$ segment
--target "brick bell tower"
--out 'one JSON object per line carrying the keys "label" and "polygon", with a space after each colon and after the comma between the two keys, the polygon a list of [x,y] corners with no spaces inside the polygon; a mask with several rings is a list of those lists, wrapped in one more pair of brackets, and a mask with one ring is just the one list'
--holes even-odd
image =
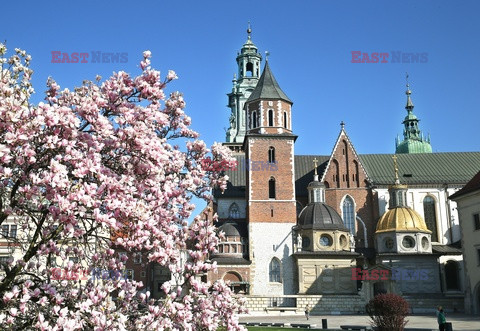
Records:
{"label": "brick bell tower", "polygon": [[297,137],[292,133],[291,108],[293,103],[281,89],[271,71],[267,60],[262,74],[257,85],[245,103],[246,124],[247,132],[244,143],[246,163],[246,173],[247,183],[246,191],[249,238],[249,257],[251,261],[251,294],[258,295],[273,295],[292,294],[296,293],[293,269],[294,271],[292,230],[297,218],[296,212],[294,158],[294,143]]}

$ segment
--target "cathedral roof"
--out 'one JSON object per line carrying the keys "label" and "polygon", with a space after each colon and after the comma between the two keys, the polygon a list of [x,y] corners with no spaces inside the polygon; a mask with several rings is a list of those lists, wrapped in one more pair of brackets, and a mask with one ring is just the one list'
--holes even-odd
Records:
{"label": "cathedral roof", "polygon": [[340,230],[349,231],[344,225],[342,220],[339,214],[330,206],[324,203],[320,202],[315,202],[313,203],[309,203],[300,213],[298,217],[298,226],[303,229],[311,229],[309,228],[317,229]]}
{"label": "cathedral roof", "polygon": [[[397,154],[398,160],[402,167],[399,177],[402,183],[410,186],[421,185],[456,184],[463,185],[480,171],[480,152],[449,152],[447,153],[409,154]],[[391,184],[394,173],[392,166],[392,154],[358,154],[359,158],[369,176],[372,185],[387,186]],[[324,172],[330,156],[324,155],[296,155],[294,160],[295,168],[295,191],[298,196],[308,196],[307,187],[314,174],[312,167],[313,159],[316,158],[320,161],[317,170],[321,177]],[[246,174],[244,168],[237,170],[229,170],[224,173],[229,176],[226,190],[223,195],[216,191],[216,195],[223,198],[232,197],[245,197]],[[245,160],[244,154],[235,156],[240,164],[244,164]]]}
{"label": "cathedral roof", "polygon": [[279,100],[283,100],[288,102],[292,104],[292,102],[287,96],[281,89],[275,78],[272,73],[269,66],[268,61],[266,61],[265,67],[259,80],[254,90],[246,102],[246,103],[257,100],[262,99]]}
{"label": "cathedral roof", "polygon": [[422,217],[414,210],[408,207],[396,207],[389,210],[382,216],[377,224],[376,231],[375,233],[390,232],[390,231],[401,232],[423,232],[432,233],[428,229]]}
{"label": "cathedral roof", "polygon": [[[411,154],[397,154],[399,164],[401,164],[400,181],[409,186],[415,185],[436,184],[459,184],[463,185],[469,181],[480,169],[480,152],[449,152],[445,153]],[[390,185],[394,176],[394,170],[391,165],[393,154],[365,154],[359,156],[360,159],[371,179],[373,185]]]}

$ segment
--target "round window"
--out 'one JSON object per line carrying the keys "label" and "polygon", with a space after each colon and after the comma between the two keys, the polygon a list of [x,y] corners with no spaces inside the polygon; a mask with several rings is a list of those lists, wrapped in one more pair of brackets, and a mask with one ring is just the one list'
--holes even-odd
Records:
{"label": "round window", "polygon": [[345,235],[341,235],[339,240],[341,248],[345,248],[347,245],[347,239]]}
{"label": "round window", "polygon": [[415,244],[415,239],[413,237],[409,236],[405,236],[402,241],[402,245],[405,246],[403,247],[409,249],[414,248]]}
{"label": "round window", "polygon": [[427,237],[423,237],[421,242],[422,246],[422,248],[426,250],[427,249],[429,248],[429,241]]}
{"label": "round window", "polygon": [[308,249],[310,246],[310,238],[306,236],[303,236],[302,239],[302,249]]}
{"label": "round window", "polygon": [[332,245],[332,237],[328,235],[324,234],[320,236],[320,244],[323,246],[327,247]]}
{"label": "round window", "polygon": [[392,238],[387,238],[385,241],[385,245],[386,249],[390,250],[393,249],[394,245],[394,242]]}

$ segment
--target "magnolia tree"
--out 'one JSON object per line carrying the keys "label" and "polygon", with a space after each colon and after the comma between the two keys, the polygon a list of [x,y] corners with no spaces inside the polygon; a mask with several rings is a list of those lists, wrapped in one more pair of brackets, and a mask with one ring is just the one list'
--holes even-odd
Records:
{"label": "magnolia tree", "polygon": [[[135,78],[124,72],[115,73],[106,82],[97,76],[96,82],[86,81],[73,91],[61,89],[53,79],[48,80],[45,101],[33,106],[29,100],[33,90],[31,83],[30,56],[17,48],[15,54],[7,59],[5,45],[0,44],[1,65],[0,82],[0,224],[15,224],[18,230],[15,238],[1,238],[3,252],[7,249],[12,257],[2,264],[0,272],[0,324],[4,329],[77,330],[216,330],[220,328],[239,330],[236,314],[243,311],[242,302],[221,282],[211,284],[200,281],[199,275],[216,267],[208,261],[208,254],[215,251],[218,240],[213,228],[204,217],[198,217],[188,226],[187,219],[195,208],[189,198],[194,195],[209,201],[212,187],[225,188],[227,178],[212,170],[211,162],[234,166],[234,160],[225,148],[217,144],[208,149],[197,133],[189,128],[191,120],[184,112],[185,103],[182,95],[177,92],[165,97],[164,90],[169,81],[177,78],[172,70],[162,79],[159,72],[150,67],[150,51],[144,52],[140,63],[141,73]],[[163,300],[154,300],[148,291],[139,290],[144,284],[119,277],[99,280],[83,281],[53,277],[51,271],[57,265],[73,273],[83,268],[110,270],[125,270],[125,257],[116,255],[116,249],[144,254],[150,262],[169,268],[175,277],[163,285],[164,296]],[[182,262],[181,255],[186,254],[188,258]]]}

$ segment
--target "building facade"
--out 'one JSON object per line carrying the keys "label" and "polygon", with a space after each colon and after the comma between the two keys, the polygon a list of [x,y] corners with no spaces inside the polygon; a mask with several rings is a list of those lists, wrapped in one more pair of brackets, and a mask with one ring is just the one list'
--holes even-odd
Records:
{"label": "building facade", "polygon": [[[361,154],[356,151],[343,123],[330,155],[295,155],[294,145],[297,137],[292,130],[295,112],[292,102],[276,80],[267,60],[259,77],[256,72],[262,61],[248,29],[248,38],[237,58],[240,79],[234,82],[234,91],[242,90],[240,81],[246,68],[252,68],[248,90],[243,90],[243,108],[230,108],[236,130],[228,130],[225,145],[231,148],[238,162],[237,169],[225,171],[230,178],[226,192],[215,194],[214,211],[218,213],[218,229],[233,235],[212,259],[219,265],[219,271],[208,275],[209,281],[234,279],[232,285],[237,292],[246,294],[251,310],[273,309],[277,306],[301,306],[307,302],[317,312],[355,312],[364,310],[364,304],[376,293],[393,292],[405,295],[415,312],[428,311],[440,303],[452,310],[463,311],[466,285],[463,276],[465,270],[461,247],[461,234],[456,203],[448,198],[463,187],[472,176],[480,170],[480,152],[460,153],[432,153],[430,138],[424,138],[413,110],[412,91],[407,83],[406,116],[404,120],[404,140],[397,140],[395,154]],[[238,122],[244,122],[245,135],[241,137],[242,127]],[[238,140],[232,141],[233,132],[237,132]],[[234,94],[229,93],[229,105]]]}
{"label": "building facade", "polygon": [[[449,197],[457,203],[460,225],[465,267],[465,309],[467,313],[480,314],[480,171],[460,191]],[[449,272],[448,268],[445,272]]]}

